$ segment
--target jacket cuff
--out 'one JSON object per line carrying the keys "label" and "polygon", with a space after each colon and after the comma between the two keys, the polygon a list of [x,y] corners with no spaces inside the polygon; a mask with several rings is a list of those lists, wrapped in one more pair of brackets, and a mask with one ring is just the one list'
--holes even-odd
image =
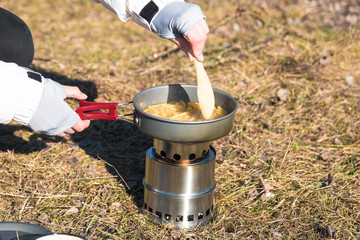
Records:
{"label": "jacket cuff", "polygon": [[27,125],[33,116],[33,115],[37,108],[41,98],[43,90],[43,77],[39,74],[30,70],[23,69],[22,74],[21,88],[24,89],[15,106],[15,113],[12,119],[22,124]]}
{"label": "jacket cuff", "polygon": [[138,24],[139,25],[151,31],[151,25],[152,21],[156,16],[165,6],[171,2],[185,2],[182,0],[140,0],[136,1],[131,1],[129,6],[130,12],[132,16],[132,20]]}
{"label": "jacket cuff", "polygon": [[168,3],[176,1],[180,2],[184,2],[184,0],[121,0],[92,0],[95,2],[100,3],[109,10],[115,13],[121,21],[125,22],[131,19],[136,23],[141,26],[151,31],[151,27],[150,26],[152,21],[162,8],[164,8]]}

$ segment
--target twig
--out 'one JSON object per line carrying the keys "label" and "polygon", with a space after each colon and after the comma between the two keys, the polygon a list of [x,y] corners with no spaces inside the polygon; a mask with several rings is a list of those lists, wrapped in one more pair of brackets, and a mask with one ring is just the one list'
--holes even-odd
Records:
{"label": "twig", "polygon": [[290,148],[293,144],[294,140],[293,140],[289,143],[291,144],[288,144],[287,148],[284,155],[280,165],[280,169],[281,169],[284,162],[290,150]]}
{"label": "twig", "polygon": [[[106,164],[114,169],[119,177],[120,177],[122,181],[125,185],[128,191],[130,191],[130,187],[129,187],[124,179],[120,174],[116,168],[114,166],[107,162],[103,160],[105,163]],[[101,159],[99,156],[98,157]]]}
{"label": "twig", "polygon": [[[77,197],[75,198],[86,197],[81,195],[77,196],[73,195],[56,195],[44,194],[32,193],[32,195],[38,195],[36,196],[32,196],[32,198],[44,198],[48,199],[55,198],[62,198]],[[20,195],[16,194],[6,193],[0,192],[0,195],[5,196],[11,197],[24,198],[29,198],[29,196]]]}

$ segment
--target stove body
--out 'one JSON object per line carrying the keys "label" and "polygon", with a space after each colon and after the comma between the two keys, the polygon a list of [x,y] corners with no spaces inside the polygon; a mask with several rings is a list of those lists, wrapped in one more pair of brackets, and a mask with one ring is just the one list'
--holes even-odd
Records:
{"label": "stove body", "polygon": [[211,147],[209,142],[199,143],[174,143],[163,141],[158,139],[154,139],[154,144],[146,151],[146,167],[145,176],[143,180],[144,190],[144,197],[143,212],[151,219],[158,223],[163,224],[170,223],[181,228],[192,228],[200,225],[204,225],[213,219],[215,214],[214,207],[214,192],[216,184],[214,176],[215,170],[215,160],[216,154],[214,148]]}

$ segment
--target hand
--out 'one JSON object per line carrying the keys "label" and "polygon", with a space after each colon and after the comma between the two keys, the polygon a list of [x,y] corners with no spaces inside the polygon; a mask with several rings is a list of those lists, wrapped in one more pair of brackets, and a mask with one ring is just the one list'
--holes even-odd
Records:
{"label": "hand", "polygon": [[[72,134],[76,132],[80,132],[87,128],[90,124],[90,120],[82,120],[80,119],[75,125],[64,132],[57,135],[58,136],[63,137],[67,134]],[[81,92],[79,88],[78,87],[68,86],[63,86],[65,90],[67,97],[72,98],[74,98],[78,100],[85,100],[87,97],[87,95]]]}
{"label": "hand", "polygon": [[207,35],[209,32],[209,28],[204,19],[201,19],[197,24],[192,27],[186,36],[186,38],[182,37],[171,39],[170,40],[176,44],[187,55],[190,62],[194,61],[192,56],[194,56],[200,62],[204,60],[203,53],[203,49],[205,45],[205,43],[207,39]]}
{"label": "hand", "polygon": [[84,100],[88,97],[80,91],[78,87],[67,86],[63,86],[51,79],[43,78],[44,87],[40,101],[36,110],[34,113],[32,118],[29,123],[30,128],[38,132],[48,135],[66,136],[66,133],[70,134],[81,131],[88,127],[91,122],[88,120],[81,120],[79,116],[64,100],[65,98],[70,97],[80,100]]}
{"label": "hand", "polygon": [[203,61],[203,51],[209,30],[207,23],[206,25],[205,17],[198,5],[182,2],[176,1],[169,3],[162,9],[151,23],[151,29],[159,36],[170,40],[176,44],[181,50],[185,52],[190,62],[193,62],[192,55],[199,61]]}

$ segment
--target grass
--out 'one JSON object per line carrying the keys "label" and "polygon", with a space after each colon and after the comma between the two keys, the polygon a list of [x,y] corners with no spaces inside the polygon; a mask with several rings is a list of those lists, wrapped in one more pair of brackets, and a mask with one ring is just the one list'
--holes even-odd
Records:
{"label": "grass", "polygon": [[[239,107],[231,133],[212,143],[218,154],[215,175],[217,183],[216,196],[217,219],[207,226],[187,231],[171,227],[154,225],[139,212],[143,197],[142,178],[144,174],[145,151],[153,141],[127,122],[94,121],[84,132],[63,138],[49,137],[33,132],[29,128],[13,123],[0,127],[0,220],[29,222],[41,225],[55,232],[78,234],[89,239],[329,239],[360,239],[360,87],[360,49],[359,26],[350,21],[359,7],[356,1],[330,1],[325,5],[318,1],[316,5],[299,1],[197,1],[204,9],[211,31],[205,50],[205,67],[214,87],[229,93],[238,101]],[[126,102],[132,99],[136,93],[152,86],[174,83],[195,84],[196,75],[193,65],[168,41],[160,39],[132,23],[123,23],[100,5],[87,0],[62,2],[35,0],[29,1],[3,2],[3,7],[19,15],[29,26],[33,34],[36,50],[33,68],[64,84],[77,85],[89,95],[90,100]],[[69,99],[68,104],[75,108],[79,103]],[[348,76],[354,77],[354,83],[345,81]],[[272,197],[266,197],[267,192],[273,193]]]}

